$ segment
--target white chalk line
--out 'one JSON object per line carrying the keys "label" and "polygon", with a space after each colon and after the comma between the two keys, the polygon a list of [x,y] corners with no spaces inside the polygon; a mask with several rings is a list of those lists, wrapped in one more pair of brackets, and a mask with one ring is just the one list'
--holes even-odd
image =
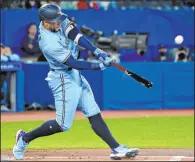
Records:
{"label": "white chalk line", "polygon": [[186,157],[184,156],[174,156],[168,161],[180,161],[184,158]]}

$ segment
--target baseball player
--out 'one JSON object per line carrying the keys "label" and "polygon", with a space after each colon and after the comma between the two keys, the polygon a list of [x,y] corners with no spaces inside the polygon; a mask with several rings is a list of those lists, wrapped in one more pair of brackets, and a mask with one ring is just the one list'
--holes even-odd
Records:
{"label": "baseball player", "polygon": [[[39,33],[39,45],[41,50],[48,62],[50,67],[50,70],[46,79],[55,99],[56,115],[56,119],[47,121],[37,128],[30,132],[26,132],[22,130],[17,131],[16,136],[16,143],[13,148],[13,153],[16,159],[22,159],[24,154],[25,149],[31,141],[39,137],[47,136],[58,133],[67,131],[71,128],[77,107],[80,107],[86,118],[88,118],[93,130],[111,149],[110,159],[120,159],[124,157],[135,157],[139,152],[138,148],[130,149],[125,146],[121,145],[115,140],[101,116],[99,108],[94,99],[93,93],[86,79],[81,74],[79,70],[103,70],[111,65],[113,61],[110,57],[108,57],[106,52],[96,47],[84,36],[80,32],[74,23],[69,20],[68,16],[61,12],[61,8],[59,6],[52,4],[45,4],[39,9],[38,14],[40,20]],[[83,61],[78,61],[78,45],[89,50],[100,60],[100,63],[94,63]]]}

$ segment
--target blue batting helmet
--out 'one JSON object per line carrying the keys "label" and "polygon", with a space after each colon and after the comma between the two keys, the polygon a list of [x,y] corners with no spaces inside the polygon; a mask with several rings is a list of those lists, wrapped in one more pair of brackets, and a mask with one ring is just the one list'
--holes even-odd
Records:
{"label": "blue batting helmet", "polygon": [[41,6],[38,11],[39,20],[42,21],[46,20],[50,22],[61,22],[66,19],[67,16],[63,13],[62,13],[61,9],[58,5],[52,4],[45,4]]}

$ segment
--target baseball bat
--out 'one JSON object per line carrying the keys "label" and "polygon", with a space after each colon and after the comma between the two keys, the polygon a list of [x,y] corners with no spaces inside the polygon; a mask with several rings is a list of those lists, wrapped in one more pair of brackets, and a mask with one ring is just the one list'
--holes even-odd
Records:
{"label": "baseball bat", "polygon": [[142,85],[148,88],[151,88],[153,83],[140,76],[125,68],[118,64],[113,62],[112,65],[124,72],[126,74],[134,79]]}

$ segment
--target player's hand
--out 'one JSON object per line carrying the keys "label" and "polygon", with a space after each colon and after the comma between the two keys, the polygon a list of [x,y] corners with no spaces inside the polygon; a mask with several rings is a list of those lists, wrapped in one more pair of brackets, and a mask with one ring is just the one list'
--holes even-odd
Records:
{"label": "player's hand", "polygon": [[106,66],[101,62],[100,64],[99,62],[99,66],[101,70],[102,70],[106,69]]}
{"label": "player's hand", "polygon": [[94,51],[94,54],[97,56],[95,57],[102,61],[104,58],[108,56],[108,54],[104,51],[98,48]]}
{"label": "player's hand", "polygon": [[107,56],[107,53],[99,48],[96,48],[95,52],[94,50],[94,53],[97,57],[99,54],[103,54],[103,55]]}
{"label": "player's hand", "polygon": [[109,55],[104,51],[98,48],[94,51],[94,53],[99,60],[103,62],[101,63],[105,64],[103,65],[107,67],[112,65],[110,64],[115,61],[111,58],[107,56]]}
{"label": "player's hand", "polygon": [[106,67],[107,67],[111,66],[114,61],[113,59],[107,56],[108,57],[106,57],[102,60],[101,60]]}
{"label": "player's hand", "polygon": [[106,59],[99,64],[101,70],[103,70],[110,66],[111,66],[112,62],[114,62],[113,59],[107,56],[107,57],[104,58]]}

